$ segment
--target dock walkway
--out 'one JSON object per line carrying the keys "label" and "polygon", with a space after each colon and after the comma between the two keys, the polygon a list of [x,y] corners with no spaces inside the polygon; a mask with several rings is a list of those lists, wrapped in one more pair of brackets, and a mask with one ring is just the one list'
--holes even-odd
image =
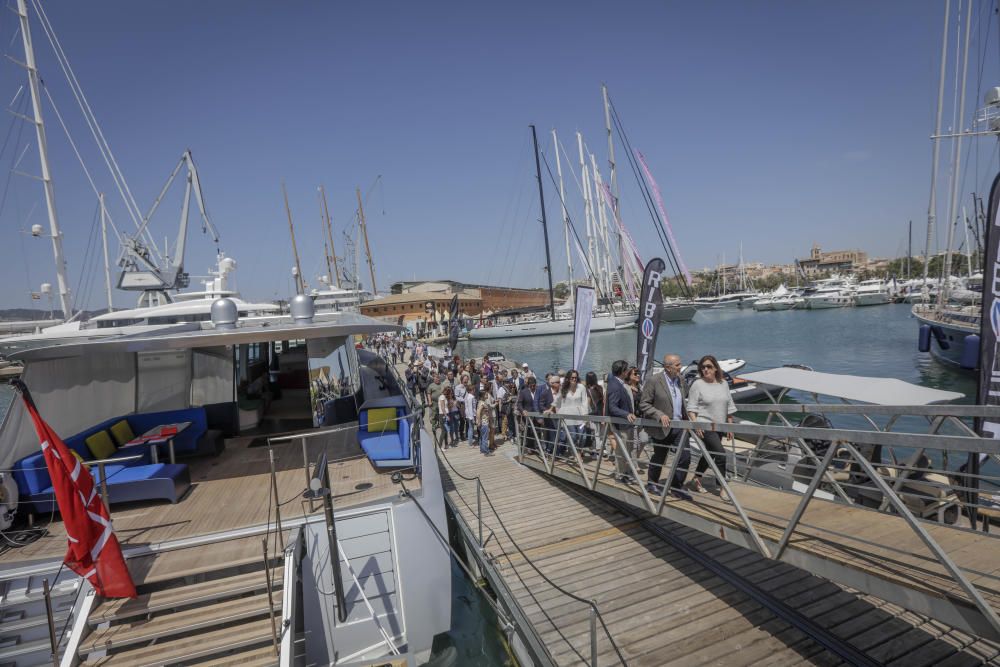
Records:
{"label": "dock walkway", "polygon": [[[970,665],[1000,663],[1000,646],[866,594],[825,580],[784,562],[776,562],[746,548],[661,517],[657,517],[519,464],[513,444],[502,445],[493,457],[483,457],[476,448],[464,444],[438,452],[446,496],[472,552],[518,624],[540,663],[564,665],[591,664],[590,607],[561,593],[552,584],[596,604],[607,629],[597,628],[598,665],[619,664],[640,665],[700,665],[805,664]],[[477,476],[482,483],[481,513],[484,548],[478,550]]]}

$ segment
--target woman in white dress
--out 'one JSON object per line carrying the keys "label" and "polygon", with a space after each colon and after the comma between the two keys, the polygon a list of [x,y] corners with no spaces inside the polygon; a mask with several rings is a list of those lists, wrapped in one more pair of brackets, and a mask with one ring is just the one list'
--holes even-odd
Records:
{"label": "woman in white dress", "polygon": [[[566,415],[588,415],[591,410],[586,387],[580,380],[579,372],[575,370],[569,370],[566,375],[555,398],[551,411]],[[565,418],[565,423],[572,436],[574,444],[578,450],[582,447],[585,436],[585,421]],[[568,445],[565,430],[559,429],[557,456],[568,454]]]}

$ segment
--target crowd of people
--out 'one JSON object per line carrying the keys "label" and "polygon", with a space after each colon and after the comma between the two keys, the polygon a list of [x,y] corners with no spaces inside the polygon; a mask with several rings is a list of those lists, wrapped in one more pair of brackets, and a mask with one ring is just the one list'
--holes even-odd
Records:
{"label": "crowd of people", "polygon": [[[434,433],[441,447],[457,447],[462,441],[477,447],[484,456],[491,456],[498,443],[522,432],[528,448],[540,448],[558,457],[569,456],[569,437],[579,453],[589,458],[600,455],[614,461],[616,479],[625,484],[639,484],[632,470],[646,471],[646,486],[652,492],[663,493],[661,478],[669,451],[677,451],[677,462],[668,490],[676,496],[709,492],[702,483],[709,467],[709,455],[719,473],[726,475],[726,457],[723,441],[733,434],[707,428],[694,430],[708,455],[699,458],[694,474],[690,475],[691,456],[685,429],[670,427],[673,421],[701,421],[716,424],[733,423],[736,410],[725,376],[715,356],[705,355],[697,363],[697,378],[689,386],[682,376],[681,357],[669,353],[662,359],[663,373],[650,373],[642,384],[639,369],[623,360],[615,361],[602,383],[594,370],[583,375],[576,369],[537,377],[525,362],[517,369],[489,359],[464,359],[447,348],[440,357],[431,353],[431,349],[419,342],[394,338],[375,341],[370,347],[395,364],[406,363],[405,380],[409,391],[429,410]],[[600,451],[595,423],[572,417],[584,415],[617,417],[610,430],[608,451]],[[638,418],[657,422],[657,426],[635,426]],[[728,501],[724,488],[714,483],[714,490]],[[648,452],[648,464],[641,455]],[[620,455],[626,449],[630,457]]]}

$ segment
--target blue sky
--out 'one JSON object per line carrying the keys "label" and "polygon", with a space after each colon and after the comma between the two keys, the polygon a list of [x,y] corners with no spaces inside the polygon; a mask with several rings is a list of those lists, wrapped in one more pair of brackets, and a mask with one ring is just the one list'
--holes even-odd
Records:
{"label": "blue sky", "polygon": [[[747,261],[789,262],[816,242],[827,248],[858,247],[876,255],[905,254],[907,220],[913,220],[915,247],[923,246],[943,7],[937,2],[686,2],[562,3],[82,2],[46,2],[47,12],[142,209],[149,206],[185,147],[193,151],[224,251],[238,260],[237,284],[247,298],[287,297],[292,291],[292,255],[281,194],[282,179],[287,183],[305,275],[311,283],[324,269],[317,185],[326,185],[340,251],[355,212],[354,187],[363,189],[379,288],[396,280],[426,277],[529,286],[544,284],[542,247],[528,125],[536,123],[544,150],[552,160],[550,129],[556,128],[572,157],[578,129],[603,167],[607,159],[599,84],[606,81],[635,147],[644,153],[661,187],[684,259],[692,269],[735,258],[741,241]],[[45,220],[41,188],[36,181],[13,175],[0,216],[0,306],[30,306],[29,290],[54,279],[49,246],[18,231]],[[96,204],[52,111],[45,107],[57,195],[73,287],[98,267],[93,252],[84,264]],[[126,218],[37,22],[32,26],[40,71],[120,223]],[[619,146],[624,217],[645,258],[662,253]],[[969,100],[976,99],[979,59],[986,63],[983,84],[998,83],[997,17],[983,57],[987,12],[982,10],[971,57]],[[982,139],[978,159],[971,159],[962,192],[983,191],[996,168],[994,143]],[[182,188],[176,187],[152,223],[157,238],[175,235]],[[545,179],[557,279],[565,276],[555,188]],[[189,238],[187,269],[196,276],[210,266],[214,250],[199,233]],[[0,66],[0,99],[11,100],[25,76],[14,64]],[[0,17],[5,53],[22,58],[13,13]],[[580,194],[567,175],[570,211],[583,234]],[[101,275],[94,275],[85,306],[102,307]],[[18,168],[39,173],[32,147]],[[8,172],[14,160],[13,138],[0,163]],[[127,306],[133,297],[118,293],[115,305]],[[32,135],[24,126],[18,155]]]}

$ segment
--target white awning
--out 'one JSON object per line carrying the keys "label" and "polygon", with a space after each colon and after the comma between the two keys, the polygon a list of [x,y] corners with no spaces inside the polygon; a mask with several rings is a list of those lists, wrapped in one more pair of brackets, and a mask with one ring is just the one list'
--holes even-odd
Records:
{"label": "white awning", "polygon": [[860,402],[878,405],[901,406],[928,405],[953,401],[964,397],[963,393],[928,388],[896,379],[888,378],[833,374],[786,367],[742,374],[738,376],[748,381],[816,394],[841,398],[854,402]]}

